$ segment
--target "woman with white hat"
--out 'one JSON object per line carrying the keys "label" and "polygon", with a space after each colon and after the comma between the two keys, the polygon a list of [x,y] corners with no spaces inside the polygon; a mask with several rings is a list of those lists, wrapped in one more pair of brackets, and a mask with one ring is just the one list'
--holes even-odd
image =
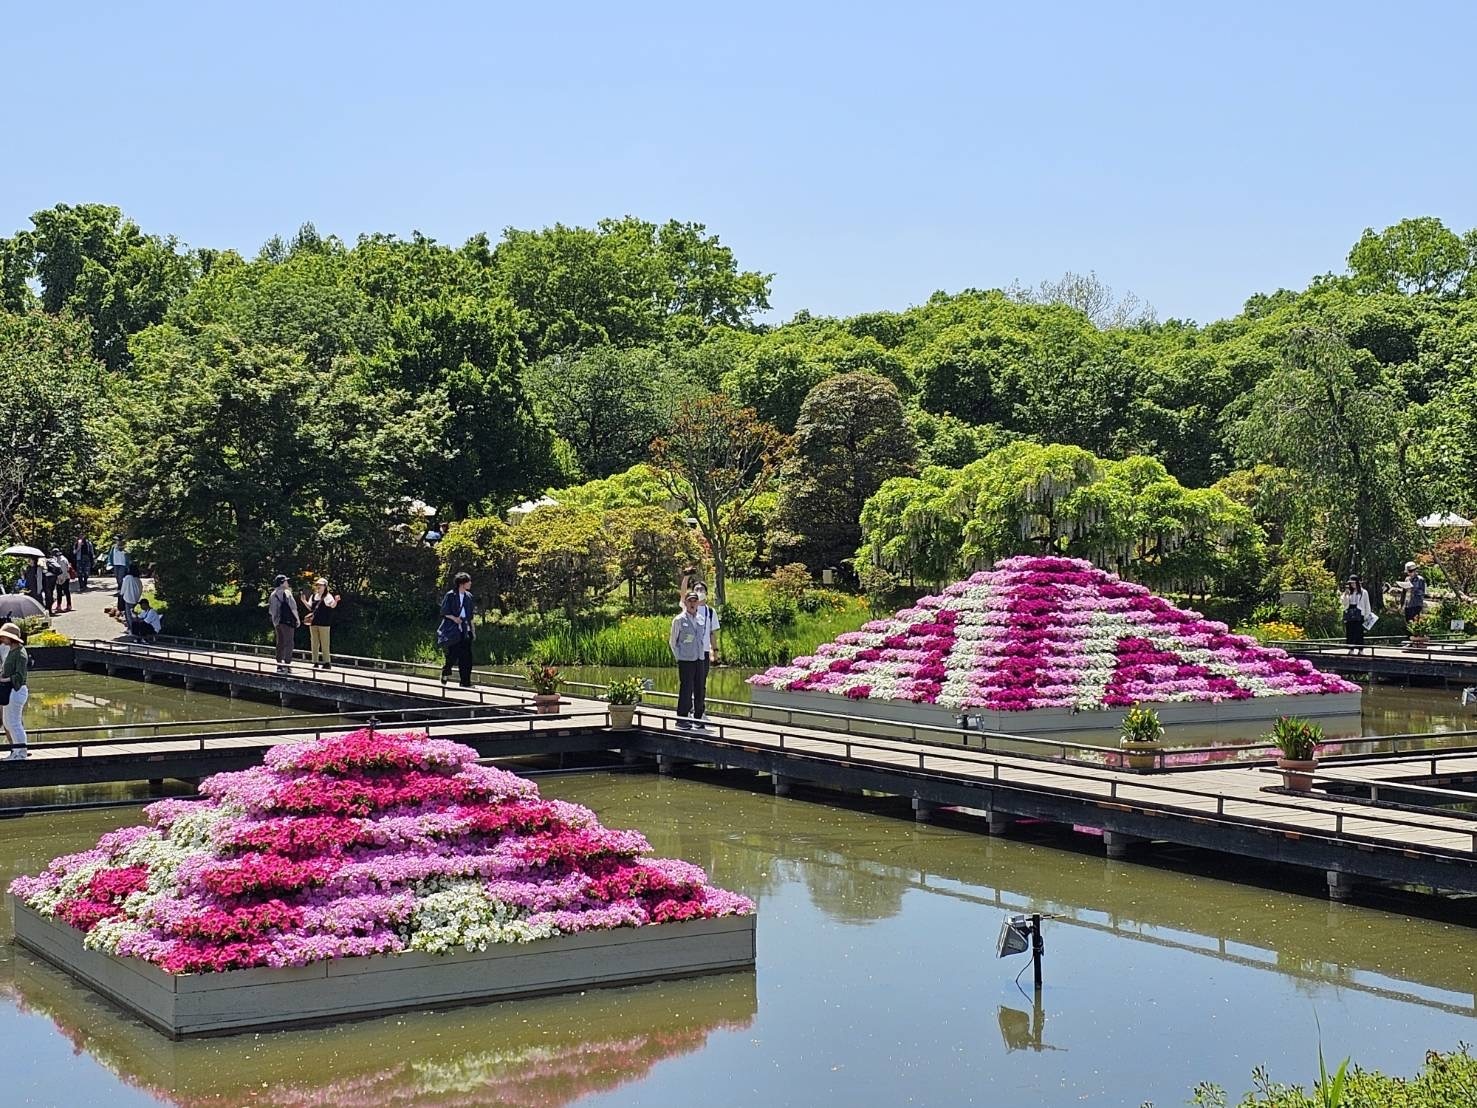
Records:
{"label": "woman with white hat", "polygon": [[24,646],[24,639],[17,624],[6,622],[0,629],[0,643],[9,648],[0,664],[0,699],[4,706],[0,710],[5,732],[13,747],[7,760],[19,760],[27,757],[27,737],[23,721],[23,712],[28,699],[28,656]]}

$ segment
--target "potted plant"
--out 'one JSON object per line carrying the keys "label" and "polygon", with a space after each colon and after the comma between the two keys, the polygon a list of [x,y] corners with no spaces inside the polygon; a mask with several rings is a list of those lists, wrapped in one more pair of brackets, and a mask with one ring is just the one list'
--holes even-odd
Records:
{"label": "potted plant", "polygon": [[1136,706],[1127,712],[1121,725],[1119,747],[1125,753],[1129,768],[1136,771],[1152,770],[1162,749],[1163,726],[1154,710]]}
{"label": "potted plant", "polygon": [[1284,771],[1285,786],[1293,791],[1310,792],[1313,785],[1312,775],[1317,767],[1316,750],[1323,737],[1323,731],[1320,725],[1298,717],[1282,716],[1275,723],[1269,739],[1282,753],[1277,765]]}
{"label": "potted plant", "polygon": [[1429,614],[1423,614],[1410,621],[1408,627],[1410,636],[1404,647],[1408,650],[1421,650],[1427,648],[1429,644],[1429,637],[1437,622],[1437,617]]}
{"label": "potted plant", "polygon": [[628,730],[632,728],[635,709],[642,699],[643,684],[640,678],[628,677],[613,681],[607,688],[608,714],[610,727],[615,730]]}
{"label": "potted plant", "polygon": [[558,688],[564,682],[556,666],[546,662],[530,662],[527,671],[528,682],[534,693],[535,711],[540,714],[554,714],[558,712],[560,704]]}

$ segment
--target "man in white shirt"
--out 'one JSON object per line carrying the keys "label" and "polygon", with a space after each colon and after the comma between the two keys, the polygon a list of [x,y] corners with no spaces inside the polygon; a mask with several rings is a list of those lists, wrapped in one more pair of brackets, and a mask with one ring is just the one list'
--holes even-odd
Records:
{"label": "man in white shirt", "polygon": [[159,612],[153,608],[150,601],[146,598],[139,601],[140,612],[138,616],[131,621],[130,629],[135,638],[152,638],[162,632],[162,618]]}
{"label": "man in white shirt", "polygon": [[124,578],[128,564],[128,555],[121,535],[115,535],[109,555],[110,562],[120,596]]}

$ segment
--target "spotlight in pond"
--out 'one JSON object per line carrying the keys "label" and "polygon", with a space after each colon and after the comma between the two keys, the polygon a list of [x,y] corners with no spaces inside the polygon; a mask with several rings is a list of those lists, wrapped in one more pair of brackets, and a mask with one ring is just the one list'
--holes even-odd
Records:
{"label": "spotlight in pond", "polygon": [[1041,962],[1044,951],[1044,941],[1042,933],[1042,922],[1044,918],[1052,918],[1038,913],[1028,915],[1020,914],[1009,915],[1002,924],[997,943],[997,957],[1002,958],[1031,951],[1035,990],[1039,992],[1042,987],[1042,973]]}

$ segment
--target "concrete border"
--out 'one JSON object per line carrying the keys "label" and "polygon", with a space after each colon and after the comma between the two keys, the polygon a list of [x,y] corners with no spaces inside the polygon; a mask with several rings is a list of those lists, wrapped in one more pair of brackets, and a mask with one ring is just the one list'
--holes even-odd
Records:
{"label": "concrete border", "polygon": [[[1115,747],[1126,708],[1074,712],[1068,709],[1045,708],[1016,712],[954,709],[938,705],[886,700],[853,700],[830,693],[782,690],[754,685],[751,693],[756,719],[783,720],[783,715],[764,716],[762,708],[790,708],[855,716],[905,727],[913,723],[957,730],[960,711],[967,711],[973,729],[1029,736],[1043,736],[1073,731],[1078,741]],[[1288,714],[1311,718],[1348,717],[1358,724],[1362,693],[1333,693],[1312,695],[1264,697],[1216,702],[1151,703],[1164,726],[1209,726],[1271,721]],[[935,735],[929,741],[948,742],[948,736]],[[800,718],[795,725],[805,726]]]}
{"label": "concrete border", "polygon": [[499,944],[482,953],[459,951],[438,956],[419,952],[339,959],[284,969],[255,968],[204,974],[172,975],[147,962],[84,948],[82,932],[42,915],[11,897],[16,942],[172,1038],[218,1035],[373,1017],[400,1010],[455,1006],[499,999],[552,994],[750,968],[755,962],[756,916],[733,916],[566,935],[526,944]]}

